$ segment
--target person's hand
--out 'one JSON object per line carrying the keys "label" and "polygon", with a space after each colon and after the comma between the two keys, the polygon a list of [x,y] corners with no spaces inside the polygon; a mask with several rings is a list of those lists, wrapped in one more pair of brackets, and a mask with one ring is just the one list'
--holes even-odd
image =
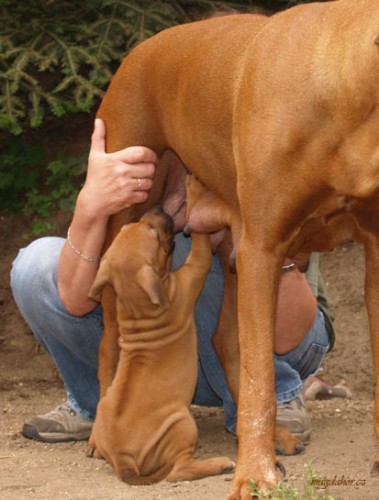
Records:
{"label": "person's hand", "polygon": [[79,195],[81,203],[85,206],[87,211],[93,215],[110,216],[134,204],[146,201],[153,183],[157,155],[149,148],[137,146],[128,148],[112,153],[105,153],[105,143],[106,131],[104,122],[100,119],[96,119],[91,142],[91,147],[89,155],[87,175],[85,183]]}

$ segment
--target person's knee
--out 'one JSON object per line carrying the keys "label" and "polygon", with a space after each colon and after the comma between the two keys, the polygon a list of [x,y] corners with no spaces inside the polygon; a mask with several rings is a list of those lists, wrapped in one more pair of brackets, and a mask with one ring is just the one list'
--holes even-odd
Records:
{"label": "person's knee", "polygon": [[30,298],[37,289],[44,289],[44,283],[51,279],[52,275],[56,274],[58,263],[60,253],[64,244],[64,239],[55,237],[45,237],[34,241],[24,248],[20,250],[12,265],[10,279],[13,296],[18,304],[25,294]]}

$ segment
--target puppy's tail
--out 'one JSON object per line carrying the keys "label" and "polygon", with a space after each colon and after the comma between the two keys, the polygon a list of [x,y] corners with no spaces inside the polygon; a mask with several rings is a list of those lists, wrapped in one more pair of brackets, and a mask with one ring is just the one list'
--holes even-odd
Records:
{"label": "puppy's tail", "polygon": [[174,467],[174,462],[166,463],[145,475],[140,474],[138,470],[137,466],[131,468],[127,466],[121,469],[118,474],[120,479],[130,485],[147,485],[159,482],[166,478]]}

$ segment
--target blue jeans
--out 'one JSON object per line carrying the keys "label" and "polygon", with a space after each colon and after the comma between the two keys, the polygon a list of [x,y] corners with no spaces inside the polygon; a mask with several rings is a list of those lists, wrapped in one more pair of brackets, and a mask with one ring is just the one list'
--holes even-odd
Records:
{"label": "blue jeans", "polygon": [[[11,275],[11,283],[14,298],[21,313],[42,346],[52,357],[63,379],[70,406],[83,417],[90,420],[94,420],[99,394],[99,389],[97,376],[98,360],[98,349],[103,330],[102,311],[101,306],[81,317],[74,317],[67,312],[59,297],[57,287],[57,270],[59,256],[65,240],[57,237],[46,237],[35,241],[20,251],[13,264]],[[198,332],[198,380],[193,402],[198,405],[211,406],[223,406],[225,415],[225,427],[234,433],[236,422],[236,407],[227,386],[222,367],[211,343],[211,339],[216,327],[223,294],[223,279],[221,267],[217,256],[215,256],[212,267],[196,307],[195,315]],[[298,396],[304,380],[318,370],[329,347],[329,341],[322,312],[318,310],[314,323],[300,346],[285,355],[274,355],[276,382],[276,395],[278,403],[288,401]],[[178,267],[187,255],[190,247],[190,240],[179,234],[176,238],[176,246],[174,254],[174,267]]]}

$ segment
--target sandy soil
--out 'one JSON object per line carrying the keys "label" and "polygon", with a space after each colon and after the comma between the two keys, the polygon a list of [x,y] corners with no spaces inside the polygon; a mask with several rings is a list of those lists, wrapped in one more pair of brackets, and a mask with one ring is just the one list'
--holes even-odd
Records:
{"label": "sandy soil", "polygon": [[[120,482],[109,465],[102,461],[86,458],[84,454],[85,443],[47,445],[26,440],[19,435],[23,422],[34,415],[48,411],[65,397],[63,386],[52,363],[44,352],[38,349],[31,333],[16,310],[9,288],[9,269],[19,247],[26,244],[22,237],[26,230],[25,221],[14,217],[0,216],[1,231],[0,246],[1,255],[0,274],[0,500],[46,499],[67,500],[113,499],[159,499],[214,500],[227,497],[231,476],[219,476],[198,481],[175,484],[163,483],[146,487],[130,487]],[[379,499],[379,478],[373,479],[369,474],[375,452],[373,425],[373,371],[363,294],[364,261],[362,250],[358,245],[345,245],[322,257],[322,267],[327,284],[327,289],[336,317],[337,342],[334,351],[327,357],[321,377],[330,383],[338,383],[342,377],[353,391],[353,399],[307,402],[313,425],[312,440],[302,455],[281,459],[287,470],[287,480],[294,483],[302,492],[305,475],[305,464],[311,464],[312,470],[319,476],[335,482],[327,491],[336,498],[351,499]],[[194,412],[200,432],[197,454],[202,457],[224,454],[236,457],[236,440],[223,430],[222,413],[219,409],[204,409],[195,407]],[[298,498],[304,498],[300,492]]]}

